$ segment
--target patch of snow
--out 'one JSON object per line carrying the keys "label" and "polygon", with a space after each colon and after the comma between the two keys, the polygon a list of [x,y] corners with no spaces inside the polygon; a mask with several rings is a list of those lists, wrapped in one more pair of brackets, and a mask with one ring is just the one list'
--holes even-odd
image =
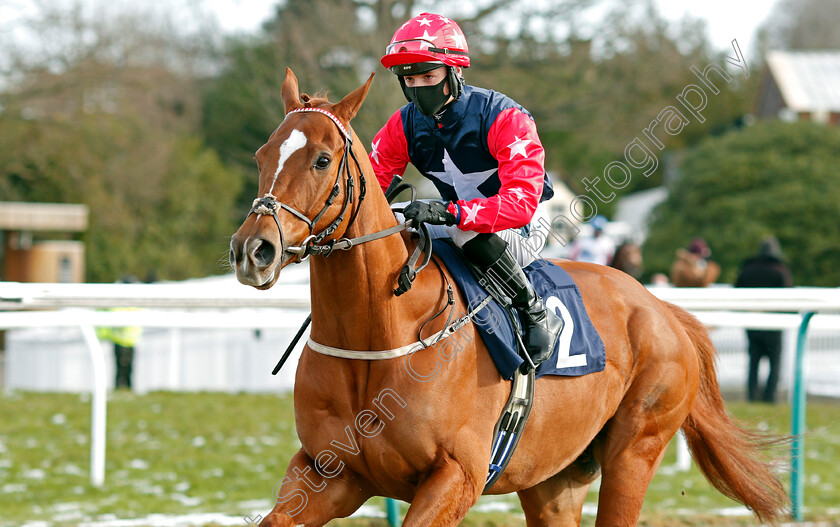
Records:
{"label": "patch of snow", "polygon": [[477,505],[472,510],[476,512],[484,513],[495,512],[509,512],[515,509],[515,506],[511,503],[499,501],[494,502],[489,502]]}
{"label": "patch of snow", "polygon": [[77,465],[69,463],[66,464],[59,468],[57,472],[63,473],[69,475],[81,476],[85,475],[85,471]]}
{"label": "patch of snow", "polygon": [[183,481],[184,482],[180,482],[174,486],[174,490],[178,491],[179,492],[185,492],[190,489],[191,486],[189,482]]}
{"label": "patch of snow", "polygon": [[141,470],[145,470],[149,468],[149,464],[147,461],[139,459],[134,459],[129,462],[129,467],[133,469]]}
{"label": "patch of snow", "polygon": [[179,493],[177,493],[170,496],[172,500],[177,501],[182,504],[189,507],[193,507],[198,505],[202,503],[202,498],[196,497],[192,497]]}
{"label": "patch of snow", "polygon": [[377,507],[372,506],[368,505],[364,505],[349,517],[366,517],[385,518],[386,514],[381,510]]}
{"label": "patch of snow", "polygon": [[41,480],[45,479],[46,475],[45,471],[41,469],[30,469],[32,470],[27,470],[22,473],[22,477],[28,479],[32,479]]}

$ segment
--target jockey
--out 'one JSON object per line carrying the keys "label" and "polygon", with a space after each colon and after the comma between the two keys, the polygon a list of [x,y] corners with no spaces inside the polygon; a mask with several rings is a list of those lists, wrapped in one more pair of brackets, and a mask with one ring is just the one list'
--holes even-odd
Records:
{"label": "jockey", "polygon": [[419,224],[445,225],[451,238],[463,251],[467,259],[481,269],[509,294],[522,322],[526,349],[535,365],[543,362],[553,354],[563,322],[534,291],[522,268],[533,262],[547,237],[536,232],[551,223],[535,221],[546,216],[539,204],[553,195],[552,185],[544,167],[544,152],[532,117],[527,110],[502,93],[464,84],[463,69],[471,65],[464,33],[455,22],[439,15],[424,13],[409,20],[396,31],[381,60],[382,64],[396,75],[408,103],[395,112],[373,139],[370,159],[381,187],[386,190],[395,175],[402,175],[409,162],[434,183],[444,201],[414,201],[403,210],[405,218]]}

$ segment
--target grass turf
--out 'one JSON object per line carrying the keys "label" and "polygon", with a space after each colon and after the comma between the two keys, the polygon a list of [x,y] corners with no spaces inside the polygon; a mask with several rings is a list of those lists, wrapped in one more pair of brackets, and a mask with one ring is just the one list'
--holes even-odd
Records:
{"label": "grass turf", "polygon": [[[226,519],[208,519],[204,525],[234,524],[245,515],[266,514],[272,505],[272,488],[282,479],[287,461],[300,446],[295,433],[291,395],[157,392],[143,395],[120,391],[109,394],[108,413],[106,484],[97,490],[89,485],[90,427],[90,402],[88,394],[37,393],[12,391],[0,394],[0,525],[76,525],[81,522],[148,517],[153,514],[184,515],[219,513]],[[694,466],[689,472],[673,473],[667,469],[676,462],[673,444],[647,494],[640,525],[756,525],[751,516],[722,516],[720,511],[738,506],[713,489]],[[835,469],[840,459],[840,406],[823,403],[809,403],[807,416],[805,505],[807,518],[840,526],[840,491]],[[525,526],[515,495],[481,498],[478,511],[470,512],[463,526]],[[790,407],[734,403],[728,405],[734,415],[754,427],[787,434],[790,426]],[[353,518],[333,522],[344,527],[385,526],[385,519]],[[588,496],[586,511],[593,511],[597,502],[597,482]],[[371,499],[366,510],[384,511],[384,499]],[[594,525],[594,516],[585,513],[583,525]]]}

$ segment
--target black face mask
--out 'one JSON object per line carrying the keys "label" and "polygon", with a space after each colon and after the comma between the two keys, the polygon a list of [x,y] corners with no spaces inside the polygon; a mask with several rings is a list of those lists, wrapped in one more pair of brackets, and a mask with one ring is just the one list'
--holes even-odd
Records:
{"label": "black face mask", "polygon": [[443,93],[449,79],[445,77],[439,84],[431,86],[406,87],[404,81],[401,84],[406,98],[416,106],[420,112],[427,116],[431,117],[438,113],[446,104],[451,95]]}

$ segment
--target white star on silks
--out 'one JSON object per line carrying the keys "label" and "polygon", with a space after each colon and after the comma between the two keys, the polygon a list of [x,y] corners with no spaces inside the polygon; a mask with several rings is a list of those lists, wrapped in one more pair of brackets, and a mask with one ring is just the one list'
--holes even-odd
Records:
{"label": "white star on silks", "polygon": [[509,192],[515,196],[518,202],[525,198],[526,196],[524,190],[521,188],[517,187],[515,188],[511,188]]}
{"label": "white star on silks", "polygon": [[515,141],[508,146],[511,150],[510,160],[511,160],[517,155],[522,155],[523,157],[527,157],[525,149],[528,144],[532,142],[531,140],[527,139],[520,139],[515,135]]}
{"label": "white star on silks", "polygon": [[484,171],[464,174],[455,164],[447,150],[444,148],[444,156],[442,161],[444,172],[429,172],[429,175],[455,188],[456,194],[458,198],[467,201],[478,198],[484,198],[485,196],[479,192],[477,187],[483,183],[496,172],[496,168]]}
{"label": "white star on silks", "polygon": [[468,206],[461,207],[467,214],[467,216],[463,223],[465,225],[468,223],[474,223],[477,215],[479,211],[485,208],[478,203],[474,203],[472,207]]}
{"label": "white star on silks", "polygon": [[421,26],[429,26],[430,28],[431,21],[432,20],[426,19],[425,17],[423,18],[418,20]]}
{"label": "white star on silks", "polygon": [[451,20],[443,16],[439,16],[439,21],[441,21],[448,24],[449,23],[451,23]]}
{"label": "white star on silks", "polygon": [[428,34],[428,30],[424,30],[424,34],[419,38],[433,42],[435,41],[436,37],[432,36]]}
{"label": "white star on silks", "polygon": [[378,150],[378,146],[382,138],[378,138],[376,142],[372,142],[371,144],[372,150],[371,155],[378,165],[380,163]]}
{"label": "white star on silks", "polygon": [[462,48],[466,47],[465,46],[464,37],[458,34],[457,32],[453,32],[453,33],[451,37],[457,47]]}

